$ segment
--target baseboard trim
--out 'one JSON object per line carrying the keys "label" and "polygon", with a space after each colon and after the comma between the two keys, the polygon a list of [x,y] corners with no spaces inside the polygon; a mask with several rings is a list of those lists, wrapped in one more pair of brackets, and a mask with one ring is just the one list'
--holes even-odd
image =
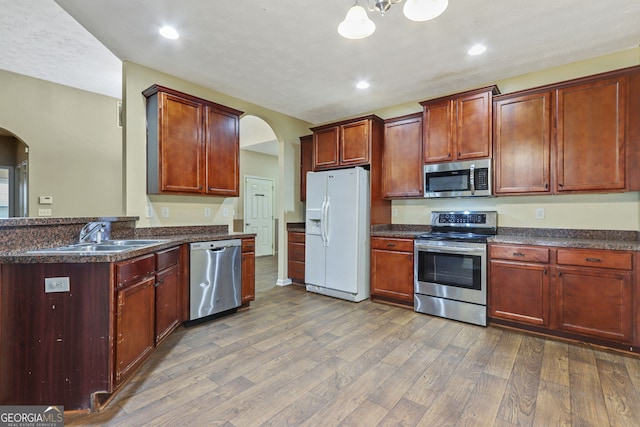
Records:
{"label": "baseboard trim", "polygon": [[276,281],[276,285],[279,286],[288,286],[292,284],[293,283],[291,279],[287,278],[288,279],[279,279]]}

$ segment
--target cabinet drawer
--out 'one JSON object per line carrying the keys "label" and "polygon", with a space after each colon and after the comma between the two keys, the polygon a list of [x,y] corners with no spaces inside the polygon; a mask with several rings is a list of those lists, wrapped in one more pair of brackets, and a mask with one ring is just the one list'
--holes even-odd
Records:
{"label": "cabinet drawer", "polygon": [[563,265],[569,265],[627,270],[632,270],[632,254],[627,252],[623,252],[600,250],[564,249],[558,249],[557,254],[557,263]]}
{"label": "cabinet drawer", "polygon": [[180,247],[175,247],[173,248],[167,249],[156,253],[156,266],[157,270],[162,270],[178,263],[180,259]]}
{"label": "cabinet drawer", "polygon": [[500,259],[531,262],[545,263],[549,263],[549,249],[541,247],[530,247],[518,245],[513,245],[491,244],[489,250],[491,260],[492,259]]}
{"label": "cabinet drawer", "polygon": [[288,260],[288,274],[289,278],[296,282],[304,283],[305,275],[305,263],[303,262]]}
{"label": "cabinet drawer", "polygon": [[291,241],[288,245],[288,259],[290,260],[304,262],[305,260],[305,245],[298,243],[291,243]]}
{"label": "cabinet drawer", "polygon": [[149,254],[121,262],[116,264],[116,277],[118,286],[121,286],[130,283],[155,272],[155,254]]}
{"label": "cabinet drawer", "polygon": [[254,252],[255,250],[255,239],[251,238],[252,239],[242,239],[242,252]]}
{"label": "cabinet drawer", "polygon": [[305,243],[305,235],[304,233],[296,232],[289,232],[288,235],[288,241],[290,242],[301,243]]}
{"label": "cabinet drawer", "polygon": [[382,238],[371,238],[371,248],[376,249],[396,251],[409,252],[413,252],[414,248],[414,243],[413,239]]}

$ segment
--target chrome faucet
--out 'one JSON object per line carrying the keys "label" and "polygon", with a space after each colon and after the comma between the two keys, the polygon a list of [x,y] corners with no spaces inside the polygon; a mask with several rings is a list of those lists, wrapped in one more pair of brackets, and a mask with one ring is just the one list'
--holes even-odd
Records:
{"label": "chrome faucet", "polygon": [[108,240],[110,237],[110,230],[111,222],[89,222],[81,228],[79,239],[79,243],[88,243],[86,242],[100,243],[104,240]]}

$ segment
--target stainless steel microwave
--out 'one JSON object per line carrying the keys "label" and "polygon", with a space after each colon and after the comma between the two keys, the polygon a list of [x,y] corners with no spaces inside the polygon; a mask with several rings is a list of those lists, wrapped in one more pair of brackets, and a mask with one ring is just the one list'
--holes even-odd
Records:
{"label": "stainless steel microwave", "polygon": [[479,159],[479,160],[455,162],[435,164],[428,164],[424,166],[424,197],[429,198],[452,197],[465,197],[488,196],[492,195],[492,159]]}

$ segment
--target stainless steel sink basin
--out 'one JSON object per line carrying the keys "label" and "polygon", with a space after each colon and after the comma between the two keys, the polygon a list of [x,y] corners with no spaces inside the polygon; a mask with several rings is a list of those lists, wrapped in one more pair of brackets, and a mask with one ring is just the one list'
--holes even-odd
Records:
{"label": "stainless steel sink basin", "polygon": [[111,240],[103,241],[100,245],[114,245],[121,246],[119,245],[130,246],[144,246],[162,243],[168,241],[161,239],[124,239],[120,240]]}
{"label": "stainless steel sink basin", "polygon": [[121,240],[110,240],[99,243],[89,243],[77,244],[59,247],[35,250],[29,251],[29,253],[40,254],[61,254],[65,253],[74,254],[119,253],[157,244],[168,241],[163,239],[123,239]]}

